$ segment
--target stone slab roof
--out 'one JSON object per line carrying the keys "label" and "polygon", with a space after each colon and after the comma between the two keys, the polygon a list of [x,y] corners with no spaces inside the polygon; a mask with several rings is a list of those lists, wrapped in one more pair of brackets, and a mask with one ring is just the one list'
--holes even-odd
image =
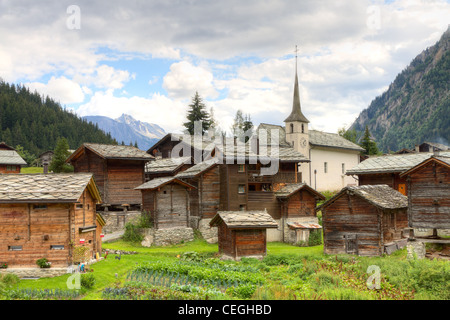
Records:
{"label": "stone slab roof", "polygon": [[180,178],[193,178],[202,173],[208,170],[213,167],[221,161],[217,158],[214,158],[207,160],[197,164],[177,174],[175,177]]}
{"label": "stone slab roof", "polygon": [[0,150],[0,164],[9,165],[25,165],[27,164],[25,160],[14,150]]}
{"label": "stone slab roof", "polygon": [[105,144],[85,143],[77,149],[67,160],[68,161],[79,154],[83,149],[83,148],[87,148],[101,157],[107,159],[117,159],[134,160],[138,160],[149,161],[154,159],[154,157],[144,151],[137,148],[133,146],[111,145]]}
{"label": "stone slab roof", "polygon": [[320,206],[316,208],[316,211],[328,206],[340,197],[345,194],[354,195],[358,196],[373,205],[379,208],[384,209],[400,209],[408,207],[408,198],[396,190],[392,188],[387,185],[364,185],[360,186],[351,186],[343,188],[340,192],[324,203]]}
{"label": "stone slab roof", "polygon": [[[402,172],[411,168],[417,165],[423,161],[433,156],[433,153],[429,153],[422,153],[400,154],[377,156],[370,157],[351,169],[346,171],[346,175],[370,174],[381,173],[389,173]],[[450,157],[450,152],[441,152],[440,155],[444,157],[447,153]]]}
{"label": "stone slab roof", "polygon": [[277,228],[278,226],[277,222],[265,211],[219,211],[216,215],[210,222],[210,226],[216,226],[222,221],[226,224],[228,228]]}
{"label": "stone slab roof", "polygon": [[158,173],[173,172],[184,164],[186,164],[190,163],[191,159],[191,157],[180,157],[176,158],[159,158],[154,160],[156,161],[150,161],[146,163],[145,168],[145,172],[148,173]]}
{"label": "stone slab roof", "polygon": [[59,174],[51,173],[49,174],[2,174],[0,177],[0,203],[5,202],[13,203],[24,202],[37,202],[44,203],[49,202],[63,203],[70,203],[77,202],[85,189],[88,187],[92,195],[100,201],[98,190],[93,179],[93,174],[89,173],[63,173]]}
{"label": "stone slab roof", "polygon": [[149,181],[133,189],[140,190],[152,190],[160,188],[165,185],[171,183],[176,183],[184,186],[188,188],[194,188],[195,190],[195,187],[175,177],[171,176],[170,177],[166,177],[156,178]]}
{"label": "stone slab roof", "polygon": [[325,196],[315,190],[304,183],[289,183],[274,193],[277,198],[285,198],[289,197],[297,192],[302,189],[305,189],[314,194],[318,197],[323,200],[325,199]]}
{"label": "stone slab roof", "polygon": [[449,153],[445,153],[449,156],[433,155],[427,159],[421,162],[407,170],[402,172],[400,175],[402,178],[407,176],[413,172],[414,172],[430,162],[437,162],[442,164],[445,166],[450,167],[450,152],[447,152]]}

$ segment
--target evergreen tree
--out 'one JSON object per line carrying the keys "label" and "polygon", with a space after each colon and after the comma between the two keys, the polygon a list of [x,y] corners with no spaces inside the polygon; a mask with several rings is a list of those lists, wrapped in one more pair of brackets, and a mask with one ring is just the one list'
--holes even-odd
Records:
{"label": "evergreen tree", "polygon": [[357,133],[355,129],[351,129],[347,130],[343,127],[343,128],[338,129],[338,134],[344,138],[354,143],[357,143]]}
{"label": "evergreen tree", "polygon": [[245,117],[243,124],[243,129],[245,136],[245,142],[247,142],[251,136],[253,132],[253,123],[252,123],[250,114],[247,114]]}
{"label": "evergreen tree", "polygon": [[196,120],[201,122],[202,135],[208,130],[211,124],[210,117],[207,111],[206,112],[206,107],[202,99],[197,92],[196,92],[189,107],[187,118],[188,121],[183,124],[187,131],[190,135],[194,135],[194,128]]}
{"label": "evergreen tree", "polygon": [[69,147],[69,145],[66,139],[64,138],[60,138],[57,143],[51,163],[49,167],[49,170],[55,172],[53,173],[69,172],[73,172],[73,167],[70,165],[65,163],[65,160],[70,156],[70,152],[68,151]]}
{"label": "evergreen tree", "polygon": [[361,140],[360,146],[366,150],[361,153],[364,155],[375,155],[379,153],[379,151],[376,142],[371,139],[371,135],[369,131],[368,126],[366,125],[364,134]]}
{"label": "evergreen tree", "polygon": [[233,124],[231,127],[231,129],[233,137],[241,138],[242,137],[242,133],[244,129],[244,118],[241,110],[237,110],[234,120]]}

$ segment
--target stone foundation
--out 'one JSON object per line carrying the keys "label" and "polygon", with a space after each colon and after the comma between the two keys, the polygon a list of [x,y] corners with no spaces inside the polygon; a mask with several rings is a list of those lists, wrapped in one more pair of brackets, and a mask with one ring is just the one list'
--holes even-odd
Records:
{"label": "stone foundation", "polygon": [[53,267],[49,268],[14,268],[0,269],[0,274],[6,274],[11,273],[16,275],[20,278],[39,278],[54,277],[63,275],[68,273],[68,268],[62,268]]}
{"label": "stone foundation", "polygon": [[101,211],[100,213],[105,220],[106,224],[102,228],[102,232],[105,234],[113,233],[114,232],[123,231],[126,223],[131,222],[136,222],[141,216],[141,211]]}
{"label": "stone foundation", "polygon": [[213,244],[217,243],[218,241],[218,228],[216,227],[210,227],[209,223],[213,219],[202,219],[198,221],[198,229],[202,236],[208,243]]}
{"label": "stone foundation", "polygon": [[142,232],[144,236],[144,240],[142,241],[141,245],[145,247],[156,246],[164,246],[182,243],[194,240],[194,233],[192,228],[184,227],[179,227],[175,228],[159,229],[156,230],[152,228],[144,229]]}
{"label": "stone foundation", "polygon": [[406,246],[407,248],[407,259],[411,260],[412,259],[424,259],[426,254],[425,243],[420,241],[415,240],[417,241],[408,241]]}

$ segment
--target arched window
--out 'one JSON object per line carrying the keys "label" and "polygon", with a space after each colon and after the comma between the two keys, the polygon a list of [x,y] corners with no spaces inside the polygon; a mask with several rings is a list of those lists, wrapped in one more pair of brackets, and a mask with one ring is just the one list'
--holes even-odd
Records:
{"label": "arched window", "polygon": [[301,127],[301,132],[304,133],[304,124],[302,124]]}
{"label": "arched window", "polygon": [[291,122],[290,127],[290,132],[293,133],[294,131],[294,126]]}

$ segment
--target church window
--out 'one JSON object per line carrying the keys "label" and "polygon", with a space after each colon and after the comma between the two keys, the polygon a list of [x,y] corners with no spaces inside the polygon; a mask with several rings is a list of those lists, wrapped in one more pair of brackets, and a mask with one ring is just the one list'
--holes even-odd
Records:
{"label": "church window", "polygon": [[304,133],[304,124],[302,124],[301,127],[301,132]]}
{"label": "church window", "polygon": [[345,174],[345,163],[342,163],[342,174]]}
{"label": "church window", "polygon": [[290,132],[293,133],[294,133],[294,126],[291,122],[290,127]]}
{"label": "church window", "polygon": [[324,173],[327,173],[328,171],[328,166],[327,162],[324,162]]}

